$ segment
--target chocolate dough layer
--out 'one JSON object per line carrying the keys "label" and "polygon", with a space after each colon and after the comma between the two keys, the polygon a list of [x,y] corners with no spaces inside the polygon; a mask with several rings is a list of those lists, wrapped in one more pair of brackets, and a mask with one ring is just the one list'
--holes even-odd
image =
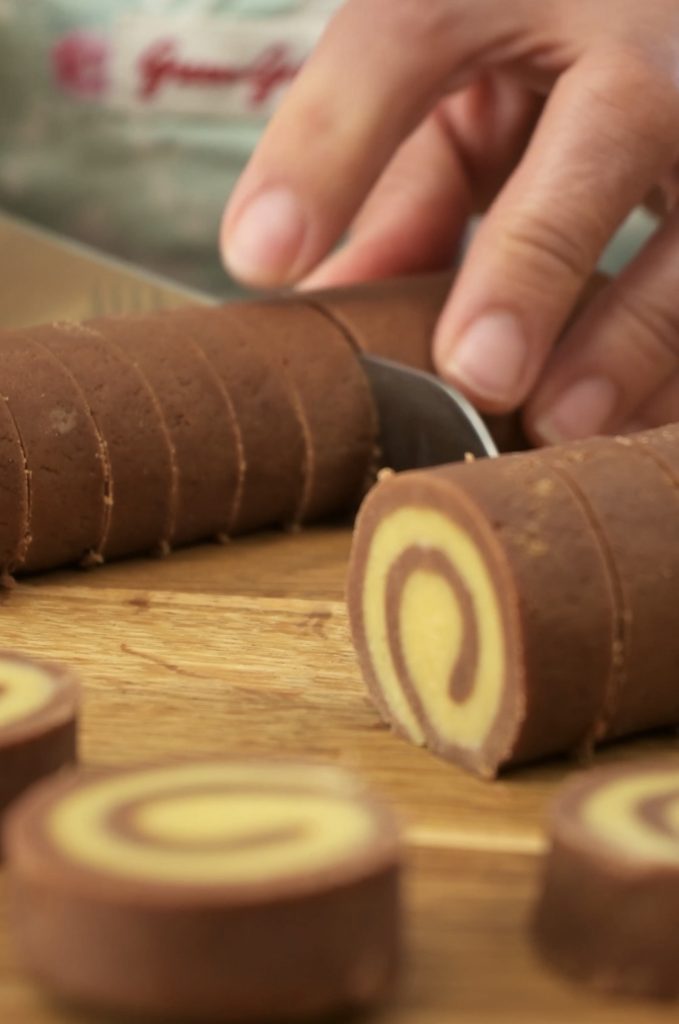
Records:
{"label": "chocolate dough layer", "polygon": [[433,372],[432,345],[435,327],[452,286],[453,275],[450,271],[367,283],[347,287],[300,293],[296,298],[312,305],[342,329],[348,339],[360,349],[423,370]]}
{"label": "chocolate dough layer", "polygon": [[105,472],[101,458],[99,438],[83,396],[72,377],[43,345],[32,339],[29,332],[1,332],[0,337],[0,357],[2,368],[2,390],[20,437],[29,476],[29,542],[25,554],[15,567],[20,571],[42,570],[84,560],[100,543],[105,507]]}
{"label": "chocolate dough layer", "polygon": [[175,547],[225,533],[234,504],[239,481],[239,466],[236,430],[227,402],[205,357],[191,339],[189,333],[179,326],[174,315],[167,314],[93,321],[91,326],[121,347],[143,375],[154,393],[163,414],[176,465],[176,491],[170,545]]}
{"label": "chocolate dough layer", "polygon": [[228,533],[239,534],[259,528],[286,525],[293,521],[297,498],[300,490],[303,459],[303,441],[299,425],[283,376],[269,360],[264,340],[240,325],[236,304],[218,309],[189,309],[173,314],[174,321],[201,349],[231,401],[240,440],[242,477],[238,497],[228,528]]}
{"label": "chocolate dough layer", "polygon": [[595,439],[545,451],[541,458],[549,461],[576,490],[597,534],[608,566],[616,601],[615,663],[602,710],[595,727],[597,739],[613,738],[679,721],[679,688],[676,681],[679,662],[679,633],[676,628],[676,607],[679,576],[679,492],[665,472],[632,439]]}
{"label": "chocolate dough layer", "polygon": [[250,346],[257,341],[277,375],[286,381],[305,442],[303,485],[298,493],[294,517],[296,522],[308,522],[346,512],[358,501],[368,484],[377,441],[377,424],[375,406],[368,383],[352,348],[341,333],[314,309],[283,299],[260,304],[242,303],[223,308],[234,335],[239,334]]}
{"label": "chocolate dough layer", "polygon": [[30,539],[29,530],[29,483],[26,464],[18,431],[6,400],[0,396],[0,581],[11,582],[9,578],[16,564],[22,561]]}
{"label": "chocolate dough layer", "polygon": [[102,545],[102,553],[108,560],[158,549],[167,534],[172,486],[172,472],[168,442],[155,402],[146,381],[132,362],[94,330],[80,325],[64,323],[53,326],[50,338],[44,332],[40,339],[76,378],[88,403],[92,417],[106,446],[110,471],[110,517],[107,534]]}

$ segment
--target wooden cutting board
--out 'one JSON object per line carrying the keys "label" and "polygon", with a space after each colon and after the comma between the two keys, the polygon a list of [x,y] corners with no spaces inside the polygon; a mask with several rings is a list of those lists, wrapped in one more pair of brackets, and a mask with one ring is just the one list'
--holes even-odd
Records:
{"label": "wooden cutting board", "polygon": [[[580,1022],[647,1024],[676,1018],[676,1009],[600,999],[567,984],[542,967],[532,949],[527,926],[539,874],[545,804],[572,766],[563,762],[519,773],[495,783],[480,782],[391,736],[368,701],[353,658],[343,598],[350,531],[340,528],[315,530],[292,536],[262,535],[221,547],[210,545],[180,552],[163,561],[139,560],[98,569],[50,574],[23,583],[0,599],[0,644],[37,656],[62,659],[78,670],[86,685],[82,739],[82,760],[93,765],[178,756],[242,753],[290,753],[343,764],[363,774],[398,808],[408,841],[407,910],[407,965],[399,993],[374,1019],[381,1024],[574,1024]],[[0,907],[0,1023],[5,1024],[81,1024],[99,1019],[49,1002],[16,965]],[[679,744],[672,738],[629,744],[606,752],[598,761],[636,758],[660,750],[679,761]]]}

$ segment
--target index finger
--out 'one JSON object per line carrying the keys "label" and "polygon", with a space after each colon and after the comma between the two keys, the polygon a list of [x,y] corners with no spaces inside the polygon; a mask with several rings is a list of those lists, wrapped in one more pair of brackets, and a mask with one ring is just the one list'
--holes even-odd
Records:
{"label": "index finger", "polygon": [[527,0],[507,4],[501,0],[478,0],[474,5],[458,0],[350,0],[336,15],[271,123],[233,195],[222,225],[222,250],[226,264],[236,276],[256,285],[275,285],[297,280],[314,267],[340,237],[394,153],[444,93],[467,83],[482,67],[519,55],[518,49],[530,46],[536,7]]}

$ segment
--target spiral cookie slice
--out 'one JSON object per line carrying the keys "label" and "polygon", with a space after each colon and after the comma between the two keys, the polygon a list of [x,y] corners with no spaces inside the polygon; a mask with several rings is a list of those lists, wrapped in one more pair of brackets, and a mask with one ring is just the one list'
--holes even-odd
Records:
{"label": "spiral cookie slice", "polygon": [[371,1003],[383,994],[395,972],[399,949],[397,835],[391,816],[352,778],[339,770],[306,764],[243,761],[191,763],[86,776],[71,774],[37,788],[11,813],[6,834],[12,926],[23,959],[40,979],[67,997],[112,1010],[146,1012],[167,1018],[246,1021],[305,1018]]}
{"label": "spiral cookie slice", "polygon": [[571,782],[563,790],[553,807],[550,824],[551,848],[546,861],[543,886],[535,918],[535,937],[546,959],[569,976],[607,991],[668,998],[679,998],[679,956],[676,939],[679,928],[679,766],[652,764],[595,771]]}
{"label": "spiral cookie slice", "polygon": [[384,718],[406,737],[485,776],[494,776],[501,767],[580,747],[591,730],[611,669],[614,610],[607,569],[587,516],[560,477],[531,456],[520,455],[386,477],[372,490],[359,514],[350,567],[348,597],[353,638],[366,681]]}
{"label": "spiral cookie slice", "polygon": [[0,652],[0,814],[4,813],[9,804],[28,787],[44,776],[76,761],[78,699],[79,689],[75,680],[62,667],[34,662],[15,653]]}

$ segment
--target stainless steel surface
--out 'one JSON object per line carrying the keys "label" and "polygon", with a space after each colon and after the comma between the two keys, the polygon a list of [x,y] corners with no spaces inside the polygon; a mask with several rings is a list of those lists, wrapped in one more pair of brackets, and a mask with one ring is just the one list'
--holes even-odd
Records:
{"label": "stainless steel surface", "polygon": [[497,456],[498,450],[482,418],[462,395],[433,375],[407,368],[380,357],[363,355],[361,359],[376,399],[381,431],[381,464],[397,471],[413,468],[421,468],[462,460],[468,455],[476,457]]}

